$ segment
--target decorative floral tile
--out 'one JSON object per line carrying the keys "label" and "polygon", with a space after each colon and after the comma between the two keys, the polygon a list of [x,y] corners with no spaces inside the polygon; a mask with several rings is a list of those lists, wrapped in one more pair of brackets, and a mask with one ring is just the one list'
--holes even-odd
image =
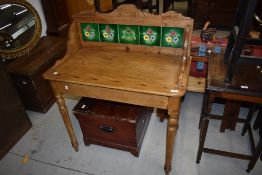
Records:
{"label": "decorative floral tile", "polygon": [[100,35],[101,41],[105,42],[109,42],[116,43],[118,42],[118,31],[117,24],[99,24]]}
{"label": "decorative floral tile", "polygon": [[140,26],[140,44],[143,45],[156,46],[160,46],[161,27],[151,26]]}
{"label": "decorative floral tile", "polygon": [[135,44],[139,44],[139,27],[134,25],[118,25],[119,29],[119,41],[120,43]]}
{"label": "decorative floral tile", "polygon": [[84,41],[100,41],[99,34],[98,24],[92,23],[82,23],[80,24],[81,28],[82,38]]}
{"label": "decorative floral tile", "polygon": [[183,43],[184,37],[183,38],[184,30],[183,28],[173,27],[162,27],[162,37],[161,46],[164,47],[168,47],[181,48],[183,47]]}

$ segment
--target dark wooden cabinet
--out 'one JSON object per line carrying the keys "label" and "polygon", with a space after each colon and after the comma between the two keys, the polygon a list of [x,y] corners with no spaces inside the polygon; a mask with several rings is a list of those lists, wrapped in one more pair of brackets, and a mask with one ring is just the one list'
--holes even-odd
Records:
{"label": "dark wooden cabinet", "polygon": [[67,6],[67,4],[66,0],[41,0],[42,5],[46,21],[47,25],[47,32],[46,30],[47,35],[57,35],[55,36],[67,35],[67,30],[69,29],[70,23]]}
{"label": "dark wooden cabinet", "polygon": [[234,16],[238,3],[239,0],[191,0],[190,7],[190,12],[191,16],[194,20],[195,28],[202,28],[207,20],[211,22],[210,26],[213,27],[230,29],[232,25]]}
{"label": "dark wooden cabinet", "polygon": [[17,90],[26,109],[27,109],[39,112],[46,112],[51,106],[55,101],[52,89],[48,80],[43,79],[42,74],[47,70],[59,59],[63,57],[66,51],[66,39],[64,38],[51,36],[47,36],[41,38],[37,46],[28,54],[22,57],[7,63],[6,64],[7,69],[11,75]]}
{"label": "dark wooden cabinet", "polygon": [[31,127],[32,125],[25,111],[22,103],[6,70],[3,64],[1,58],[0,60],[0,159],[4,158],[3,157],[15,144]]}
{"label": "dark wooden cabinet", "polygon": [[89,98],[82,98],[73,110],[80,124],[83,133],[84,141],[86,145],[91,144],[96,144],[128,151],[130,151],[133,155],[138,156],[140,149],[142,145],[143,138],[146,131],[149,120],[153,110],[153,108],[139,106],[121,103],[102,100],[93,99]]}
{"label": "dark wooden cabinet", "polygon": [[173,6],[175,0],[163,0],[163,13],[167,12],[169,7],[172,5],[172,10],[173,8],[174,4]]}

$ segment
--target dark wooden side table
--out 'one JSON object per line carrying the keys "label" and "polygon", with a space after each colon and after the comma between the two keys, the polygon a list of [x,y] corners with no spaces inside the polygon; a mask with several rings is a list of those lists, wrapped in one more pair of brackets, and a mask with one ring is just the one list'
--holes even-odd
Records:
{"label": "dark wooden side table", "polygon": [[0,89],[0,161],[9,151],[24,135],[32,126],[31,122],[26,113],[23,106],[21,101],[17,93],[10,77],[2,62],[2,58],[0,56],[0,84],[1,82]]}
{"label": "dark wooden side table", "polygon": [[210,21],[211,22],[210,26],[212,27],[221,28],[225,28],[230,29],[233,21],[235,12],[236,10],[237,4],[239,0],[190,0],[189,3],[188,7],[188,11],[191,17],[194,18],[194,28],[202,28],[206,22],[206,21]]}
{"label": "dark wooden side table", "polygon": [[63,57],[66,51],[66,38],[50,36],[45,36],[40,39],[37,45],[30,53],[9,62],[6,62],[6,67],[12,78],[14,82],[15,86],[26,109],[35,111],[40,112],[47,112],[48,110],[53,104],[55,100],[50,84],[47,80],[43,79],[42,74],[48,69],[59,59]]}
{"label": "dark wooden side table", "polygon": [[47,35],[54,36],[63,36],[67,37],[67,32],[69,28],[70,24],[70,20],[68,12],[67,3],[65,0],[41,0],[41,2],[43,9],[47,25],[47,32],[46,30]]}
{"label": "dark wooden side table", "polygon": [[[231,84],[226,84],[225,79],[227,71],[227,67],[224,63],[223,54],[220,55],[214,54],[209,57],[208,65],[209,69],[208,68],[207,88],[205,92],[204,97],[201,114],[200,125],[200,140],[198,153],[197,158],[197,163],[199,163],[201,158],[202,152],[210,153],[225,156],[237,158],[242,159],[250,160],[254,163],[248,166],[248,170],[252,169],[254,165],[255,143],[251,136],[251,149],[252,155],[245,155],[241,154],[206,148],[204,148],[204,144],[209,123],[209,119],[222,119],[220,130],[223,131],[226,129],[234,130],[234,128],[237,122],[246,122],[246,120],[238,118],[238,114],[241,103],[246,102],[258,104],[262,104],[262,61],[249,59],[242,59],[236,66],[236,75],[235,73]],[[226,102],[224,114],[223,116],[211,115],[211,111],[212,105],[217,97],[225,100]],[[249,129],[249,135],[253,136],[252,135],[252,131],[250,126]]]}

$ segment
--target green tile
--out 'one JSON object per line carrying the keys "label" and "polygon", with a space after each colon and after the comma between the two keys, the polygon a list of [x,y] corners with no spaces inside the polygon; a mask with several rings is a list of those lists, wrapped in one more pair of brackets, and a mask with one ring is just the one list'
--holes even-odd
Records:
{"label": "green tile", "polygon": [[161,46],[163,47],[167,47],[182,48],[183,46],[183,38],[184,30],[183,28],[173,27],[162,27],[162,37]]}
{"label": "green tile", "polygon": [[116,43],[118,42],[118,31],[117,24],[99,24],[100,35],[101,41],[105,42],[109,42]]}
{"label": "green tile", "polygon": [[139,27],[134,25],[118,25],[119,29],[119,41],[120,43],[135,44],[139,44]]}
{"label": "green tile", "polygon": [[98,24],[92,23],[82,23],[80,24],[81,28],[82,38],[84,41],[100,41],[99,34]]}
{"label": "green tile", "polygon": [[151,26],[140,26],[140,44],[143,45],[156,46],[160,46],[161,27]]}

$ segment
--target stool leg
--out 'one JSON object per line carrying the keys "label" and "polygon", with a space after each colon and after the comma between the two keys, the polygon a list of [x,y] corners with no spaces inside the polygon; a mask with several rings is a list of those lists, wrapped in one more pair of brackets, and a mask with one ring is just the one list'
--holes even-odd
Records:
{"label": "stool leg", "polygon": [[237,101],[230,100],[226,100],[226,102],[222,119],[220,128],[220,132],[225,132],[225,129],[235,130],[235,128],[237,121],[240,109],[240,107],[241,103]]}
{"label": "stool leg", "polygon": [[235,112],[233,112],[229,128],[231,131],[234,131],[236,126],[240,110],[241,102],[236,102],[238,101],[234,102],[233,107],[233,111]]}
{"label": "stool leg", "polygon": [[231,111],[232,106],[232,102],[233,101],[227,100],[225,104],[224,110],[221,123],[220,128],[220,132],[225,132],[225,129],[229,129],[228,124],[229,126],[229,118],[232,112]]}
{"label": "stool leg", "polygon": [[255,152],[254,152],[250,161],[248,165],[248,167],[246,171],[249,172],[253,169],[262,151],[262,139],[260,136],[259,142],[256,147]]}
{"label": "stool leg", "polygon": [[206,90],[203,97],[202,106],[200,117],[199,124],[199,130],[201,127],[203,118],[206,116],[207,110],[208,95],[208,93]]}
{"label": "stool leg", "polygon": [[245,122],[242,130],[242,134],[240,135],[244,136],[244,135],[247,131],[248,128],[248,124],[249,126],[253,115],[256,110],[256,105],[252,105],[254,106],[251,106],[247,116],[247,118]]}
{"label": "stool leg", "polygon": [[198,164],[200,162],[204,146],[204,144],[206,137],[207,132],[209,123],[209,119],[208,118],[204,118],[203,121],[204,122],[203,125],[200,130],[200,133],[199,146],[198,150],[196,163]]}
{"label": "stool leg", "polygon": [[259,107],[259,113],[258,111],[257,117],[254,124],[253,128],[256,129],[260,128],[259,127],[259,124],[262,123],[262,106]]}

